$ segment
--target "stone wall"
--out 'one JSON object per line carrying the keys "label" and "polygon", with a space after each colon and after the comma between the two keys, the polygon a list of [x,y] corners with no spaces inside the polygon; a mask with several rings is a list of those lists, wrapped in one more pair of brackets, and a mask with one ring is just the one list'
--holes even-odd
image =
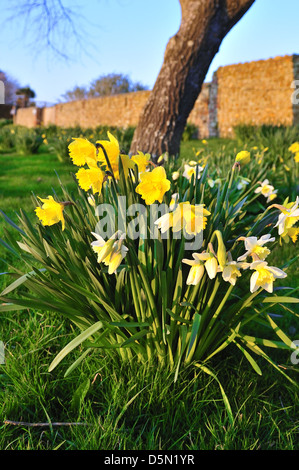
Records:
{"label": "stone wall", "polygon": [[45,108],[39,108],[35,107],[31,106],[33,107],[23,108],[19,108],[14,116],[14,124],[19,125],[21,125],[30,128],[35,127],[41,124],[42,116],[44,109]]}
{"label": "stone wall", "polygon": [[271,59],[228,66],[219,68],[216,73],[218,85],[217,94],[217,122],[219,135],[224,137],[233,135],[233,127],[237,124],[249,124],[260,125],[264,124],[277,125],[292,125],[295,121],[292,100],[292,95],[294,91],[291,84],[295,81],[294,70],[294,60],[297,61],[296,56],[284,56]]}
{"label": "stone wall", "polygon": [[[82,128],[95,127],[98,125],[104,125],[122,127],[136,126],[138,122],[140,115],[150,95],[150,91],[141,91],[139,92],[129,93],[106,97],[95,98],[88,100],[81,100],[65,103],[58,104],[52,107],[43,109],[42,118],[42,124],[46,126],[53,124],[63,127],[71,127],[79,124]],[[190,115],[189,121],[198,127],[200,137],[208,137],[208,127],[209,85],[204,83],[202,90]]]}
{"label": "stone wall", "polygon": [[[294,81],[299,79],[299,55],[294,55],[222,67],[216,71],[210,84],[204,83],[201,92],[189,117],[188,122],[197,126],[199,138],[218,136],[224,137],[233,136],[233,127],[239,124],[252,124],[259,125],[263,124],[286,125],[299,124],[299,104],[291,100],[294,93]],[[121,127],[136,126],[140,115],[148,99],[150,91],[138,92],[58,104],[52,107],[19,109],[15,117],[15,123],[30,127],[55,124],[61,127],[72,127],[79,124],[82,128],[104,125]],[[297,94],[299,103],[299,92]]]}

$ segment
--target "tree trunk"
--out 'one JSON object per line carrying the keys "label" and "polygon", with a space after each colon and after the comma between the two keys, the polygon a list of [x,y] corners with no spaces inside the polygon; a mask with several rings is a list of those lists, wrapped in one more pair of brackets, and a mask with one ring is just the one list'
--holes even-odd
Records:
{"label": "tree trunk", "polygon": [[210,65],[220,46],[223,39],[229,31],[241,18],[255,1],[253,0],[180,0],[182,17],[179,31],[169,41],[166,48],[163,64],[147,103],[142,113],[132,141],[130,152],[135,153],[139,150],[158,156],[165,152],[174,155],[179,154],[181,138],[189,115],[201,90],[206,75]]}

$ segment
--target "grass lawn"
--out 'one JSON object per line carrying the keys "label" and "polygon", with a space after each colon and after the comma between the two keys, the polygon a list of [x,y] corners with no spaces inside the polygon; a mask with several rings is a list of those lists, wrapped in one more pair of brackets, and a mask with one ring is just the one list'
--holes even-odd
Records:
{"label": "grass lawn", "polygon": [[[25,310],[16,312],[0,312],[0,338],[6,345],[6,363],[0,366],[0,450],[186,450],[293,450],[298,449],[298,390],[266,362],[257,360],[263,372],[261,377],[256,374],[241,353],[232,348],[231,354],[216,355],[217,360],[212,364],[231,404],[234,421],[230,422],[226,413],[218,383],[212,378],[201,372],[187,371],[180,375],[180,380],[174,384],[172,376],[159,369],[145,371],[136,364],[124,365],[107,359],[103,352],[92,356],[65,379],[64,372],[77,356],[70,354],[60,367],[49,373],[48,366],[59,350],[73,338],[75,329],[60,318],[47,312]],[[35,219],[30,193],[46,198],[58,186],[56,172],[69,189],[76,186],[69,175],[74,169],[72,164],[60,163],[55,156],[44,149],[35,155],[0,154],[0,207],[12,220],[17,221],[15,213],[21,208]],[[289,375],[296,379],[299,367],[291,364],[289,354],[274,350],[271,357],[288,369]],[[205,146],[200,140],[182,143],[182,158],[192,159],[195,151]],[[273,261],[277,267],[296,254],[294,246],[282,246]],[[234,140],[212,139],[207,143],[213,151],[220,150],[225,144],[227,151],[232,151],[237,145]],[[7,270],[6,262],[17,263],[14,257],[0,245],[0,273]],[[298,325],[286,315],[285,326],[292,339],[299,339]],[[298,266],[293,266],[287,279],[289,285],[298,286]],[[0,276],[0,291],[9,281],[6,276]],[[1,219],[0,234],[2,239],[7,224]],[[31,426],[25,423],[47,423],[43,427]]]}

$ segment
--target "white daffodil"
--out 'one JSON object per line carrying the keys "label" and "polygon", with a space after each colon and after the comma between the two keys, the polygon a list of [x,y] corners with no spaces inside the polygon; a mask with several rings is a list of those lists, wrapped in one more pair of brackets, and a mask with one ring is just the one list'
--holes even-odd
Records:
{"label": "white daffodil", "polygon": [[252,275],[250,281],[250,290],[252,294],[261,287],[267,291],[267,292],[272,293],[273,291],[273,283],[277,278],[281,279],[286,277],[288,275],[278,267],[268,266],[268,262],[259,260],[261,261],[255,261],[251,264],[250,269],[256,271]]}
{"label": "white daffodil", "polygon": [[179,193],[174,193],[173,195],[172,193],[171,200],[169,206],[169,208],[171,211],[174,210],[174,209],[177,204],[179,197]]}
{"label": "white daffodil", "polygon": [[216,257],[212,253],[205,252],[201,253],[192,253],[194,260],[183,259],[182,262],[191,266],[191,268],[186,282],[189,286],[189,284],[195,285],[199,283],[204,273],[205,269],[210,279],[215,278],[218,271],[218,263]]}
{"label": "white daffodil", "polygon": [[241,276],[240,268],[245,269],[250,265],[247,263],[242,263],[234,261],[233,260],[230,252],[228,252],[227,255],[227,260],[224,266],[219,265],[218,268],[218,272],[222,272],[222,277],[226,282],[230,282],[230,284],[235,285],[236,283],[237,278]]}
{"label": "white daffodil", "polygon": [[256,194],[261,193],[263,196],[268,197],[273,193],[274,189],[274,187],[273,186],[269,184],[269,180],[267,179],[266,178],[263,182],[259,182],[260,184],[260,186],[254,190]]}
{"label": "white daffodil", "polygon": [[88,202],[91,206],[95,207],[96,204],[94,196],[92,194],[88,196]]}
{"label": "white daffodil", "polygon": [[98,256],[97,262],[99,263],[103,262],[108,268],[108,273],[110,274],[114,273],[120,264],[122,260],[126,255],[128,248],[123,245],[123,242],[125,238],[125,234],[120,235],[120,232],[118,231],[106,242],[99,234],[92,232],[96,239],[91,245],[93,250]]}
{"label": "white daffodil", "polygon": [[179,171],[174,171],[172,174],[172,180],[175,181],[179,178],[180,174]]}
{"label": "white daffodil", "polygon": [[278,218],[278,220],[275,227],[278,227],[278,234],[282,236],[286,232],[295,225],[295,224],[299,219],[299,211],[298,207],[299,203],[299,196],[297,196],[296,201],[290,203],[286,203],[285,206],[279,205],[275,205],[271,206],[280,209],[281,213]]}
{"label": "white daffodil", "polygon": [[249,184],[249,180],[245,180],[247,179],[241,177],[237,185],[237,189],[240,190],[246,189],[244,188]]}
{"label": "white daffodil", "polygon": [[202,172],[204,168],[198,165],[192,166],[185,164],[184,166],[184,170],[183,177],[187,178],[190,181],[193,175],[196,180],[196,173],[197,175],[197,179],[200,179],[201,175],[201,171]]}
{"label": "white daffodil", "polygon": [[269,195],[267,199],[267,203],[271,202],[273,200],[277,197],[277,194],[278,190],[273,190],[275,191],[272,191]]}
{"label": "white daffodil", "polygon": [[270,250],[263,246],[267,243],[275,241],[275,237],[270,237],[272,235],[268,234],[264,235],[259,239],[253,236],[251,237],[241,237],[237,240],[243,240],[245,245],[246,253],[239,257],[238,257],[237,261],[241,261],[245,260],[248,256],[252,256],[253,259],[257,259],[263,260],[270,254]]}
{"label": "white daffodil", "polygon": [[192,205],[188,202],[179,203],[173,212],[167,213],[165,214],[155,221],[155,226],[156,224],[163,234],[165,232],[171,227],[172,227],[173,232],[178,232],[184,229],[189,235],[193,235],[199,233],[205,229],[207,222],[207,216],[211,213],[206,209],[204,208],[204,204],[200,205]]}
{"label": "white daffodil", "polygon": [[187,259],[183,259],[182,262],[191,266],[187,279],[186,284],[189,285],[196,285],[199,283],[203,276],[205,271],[204,267],[204,263],[201,256],[197,253],[193,253],[192,255],[194,259],[192,260]]}

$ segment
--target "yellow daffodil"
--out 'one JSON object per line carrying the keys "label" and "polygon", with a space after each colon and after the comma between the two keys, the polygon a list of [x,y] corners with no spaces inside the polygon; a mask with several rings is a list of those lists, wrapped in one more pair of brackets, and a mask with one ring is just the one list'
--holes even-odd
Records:
{"label": "yellow daffodil", "polygon": [[52,196],[48,196],[48,199],[39,198],[42,203],[42,207],[38,207],[34,210],[37,216],[41,221],[44,226],[50,226],[55,224],[61,221],[62,225],[62,230],[66,229],[65,228],[65,222],[63,212],[65,204],[56,202]]}
{"label": "yellow daffodil", "polygon": [[97,155],[97,151],[95,146],[85,138],[74,138],[73,142],[68,146],[70,157],[75,166],[83,166],[86,164],[91,168],[96,168],[98,160]]}
{"label": "yellow daffodil", "polygon": [[166,174],[164,167],[159,166],[155,168],[150,172],[144,172],[140,174],[140,183],[136,188],[136,192],[141,195],[142,199],[144,199],[146,204],[149,205],[153,204],[156,201],[162,202],[164,194],[170,189],[171,184],[169,180],[167,179]]}
{"label": "yellow daffodil", "polygon": [[299,163],[299,151],[295,154],[294,159],[294,161],[297,163]]}
{"label": "yellow daffodil", "polygon": [[289,148],[288,150],[293,153],[296,154],[299,152],[299,142],[294,142]]}
{"label": "yellow daffodil", "polygon": [[128,249],[123,243],[125,238],[125,234],[120,234],[120,232],[117,232],[106,242],[99,234],[92,232],[96,239],[91,245],[93,250],[98,256],[97,261],[99,263],[103,262],[108,268],[108,274],[113,274],[117,269],[125,257],[127,253]]}
{"label": "yellow daffodil", "polygon": [[288,275],[278,267],[268,266],[268,262],[259,260],[254,262],[250,265],[250,269],[256,271],[252,275],[250,281],[250,291],[253,293],[261,287],[267,291],[267,292],[272,293],[273,291],[273,283],[277,278],[281,279],[286,277]]}
{"label": "yellow daffodil", "polygon": [[190,202],[184,202],[179,204],[173,212],[167,213],[158,219],[155,223],[161,231],[161,233],[165,233],[171,226],[173,231],[174,232],[178,232],[184,229],[188,235],[194,235],[199,233],[205,229],[207,221],[207,216],[211,213],[206,209],[205,209],[203,204],[199,205],[191,205]]}
{"label": "yellow daffodil", "polygon": [[207,140],[203,139],[202,142],[205,146],[206,145],[208,144]]}
{"label": "yellow daffodil", "polygon": [[250,152],[244,150],[242,151],[241,151],[236,155],[235,162],[243,165],[248,164],[250,161]]}
{"label": "yellow daffodil", "polygon": [[261,185],[257,188],[256,188],[254,192],[257,194],[262,194],[263,196],[268,198],[273,192],[274,191],[274,187],[273,186],[269,184],[269,180],[267,179],[266,178],[263,182],[259,182],[260,184]]}
{"label": "yellow daffodil", "polygon": [[129,169],[133,169],[135,164],[134,163],[130,158],[128,155],[122,154],[116,159],[118,160],[113,161],[111,166],[114,174],[115,179],[119,180],[120,176],[119,171],[119,161],[121,160],[123,171],[126,178],[127,178],[129,173]]}
{"label": "yellow daffodil", "polygon": [[[119,144],[117,139],[108,131],[107,133],[109,140],[102,140],[95,142],[98,144],[104,147],[105,150],[111,165],[112,167],[113,163],[118,162],[118,159],[120,152]],[[99,161],[105,165],[107,165],[107,162],[102,148],[98,146],[98,157]]]}
{"label": "yellow daffodil", "polygon": [[103,182],[105,177],[105,173],[99,168],[92,168],[88,169],[80,168],[78,172],[76,173],[76,177],[78,181],[81,188],[85,191],[93,190],[93,195],[97,193],[101,194]]}
{"label": "yellow daffodil", "polygon": [[190,181],[193,175],[196,180],[196,173],[197,175],[197,179],[200,179],[201,175],[202,170],[203,172],[203,167],[202,167],[197,164],[194,166],[190,166],[192,165],[185,164],[184,166],[184,170],[183,177],[187,178]]}
{"label": "yellow daffodil", "polygon": [[148,166],[150,161],[151,155],[147,153],[146,154],[142,153],[144,152],[138,151],[138,155],[133,155],[131,158],[132,161],[138,166],[138,170],[140,173],[145,172]]}
{"label": "yellow daffodil", "polygon": [[250,237],[241,237],[237,239],[240,241],[244,241],[246,253],[239,257],[238,257],[237,261],[242,261],[246,259],[246,258],[250,256],[254,259],[258,259],[263,260],[270,254],[270,250],[263,246],[267,243],[275,241],[275,237],[271,237],[271,235],[267,234],[258,239],[258,238],[254,236]]}

